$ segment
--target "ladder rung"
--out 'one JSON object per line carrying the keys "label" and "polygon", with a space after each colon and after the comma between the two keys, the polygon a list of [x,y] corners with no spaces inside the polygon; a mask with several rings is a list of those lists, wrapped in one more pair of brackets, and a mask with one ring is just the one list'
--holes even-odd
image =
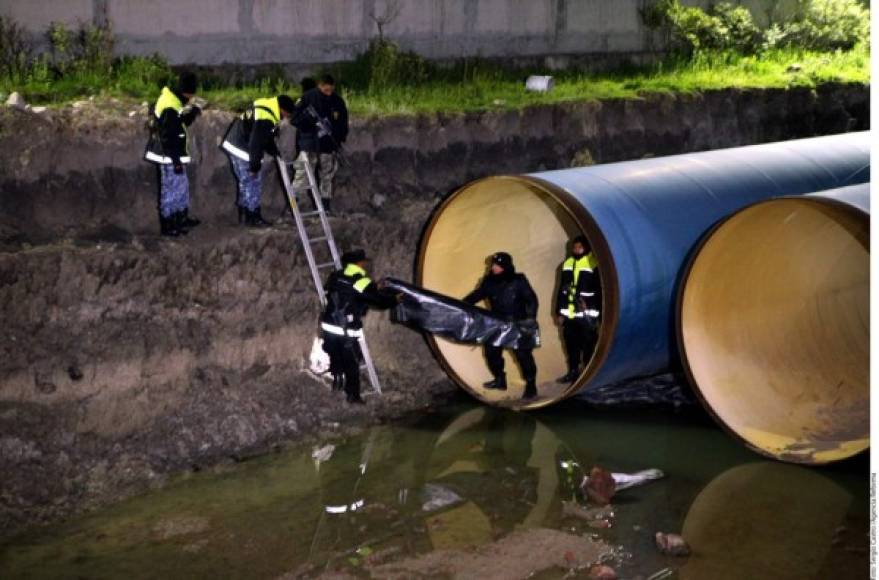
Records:
{"label": "ladder rung", "polygon": [[302,219],[303,218],[316,216],[321,214],[321,212],[319,211],[312,211],[310,212],[305,212],[301,214]]}
{"label": "ladder rung", "polygon": [[333,262],[328,262],[326,263],[319,264],[316,266],[319,270],[320,269],[328,267],[335,267],[335,263]]}
{"label": "ladder rung", "polygon": [[309,241],[311,244],[315,243],[328,240],[328,237],[324,235],[325,236],[314,237],[316,238],[310,238]]}

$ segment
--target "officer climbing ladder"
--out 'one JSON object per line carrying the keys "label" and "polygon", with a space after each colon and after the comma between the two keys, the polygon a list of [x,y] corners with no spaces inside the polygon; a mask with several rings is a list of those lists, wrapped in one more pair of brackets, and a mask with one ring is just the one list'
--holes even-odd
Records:
{"label": "officer climbing ladder", "polygon": [[[306,158],[303,165],[308,184],[304,189],[308,192],[316,210],[304,213],[300,211],[299,202],[293,189],[286,162],[280,156],[276,158],[285,192],[302,244],[308,264],[322,307],[326,306],[326,294],[321,273],[333,270],[341,270],[342,264],[329,221],[322,202],[319,189],[315,178],[314,169]],[[365,335],[361,332],[358,339],[363,361],[361,368],[366,368],[370,384],[376,393],[381,394],[382,390],[368,347]],[[315,237],[309,236],[304,219],[319,217],[323,234]],[[319,263],[315,260],[314,245],[325,242],[331,257],[330,261]]]}

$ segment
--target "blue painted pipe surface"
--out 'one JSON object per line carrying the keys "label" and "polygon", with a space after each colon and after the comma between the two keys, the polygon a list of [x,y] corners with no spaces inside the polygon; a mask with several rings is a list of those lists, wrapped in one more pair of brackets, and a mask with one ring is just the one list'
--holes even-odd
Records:
{"label": "blue painted pipe surface", "polygon": [[869,181],[869,132],[862,132],[565,170],[537,173],[526,176],[564,191],[588,213],[603,238],[612,261],[615,281],[603,279],[615,286],[617,313],[613,333],[602,365],[582,381],[581,389],[653,373],[668,367],[677,356],[673,338],[675,301],[682,269],[696,243],[712,225],[741,208],[766,198],[816,192]]}

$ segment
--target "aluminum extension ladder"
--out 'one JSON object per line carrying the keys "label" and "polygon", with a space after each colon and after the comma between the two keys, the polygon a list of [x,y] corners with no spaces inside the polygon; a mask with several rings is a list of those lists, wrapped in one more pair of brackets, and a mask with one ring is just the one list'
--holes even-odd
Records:
{"label": "aluminum extension ladder", "polygon": [[[322,307],[326,307],[326,296],[321,275],[322,271],[338,270],[342,268],[340,257],[332,232],[330,224],[322,203],[313,168],[306,157],[302,155],[308,183],[307,189],[311,197],[316,210],[308,212],[301,211],[294,192],[287,165],[292,165],[296,162],[286,162],[280,157],[275,157],[277,162],[288,203],[294,218],[314,283]],[[358,339],[363,361],[359,368],[366,368],[371,386],[376,393],[382,394],[380,383],[368,348],[365,333]],[[314,253],[314,245],[325,242],[331,256],[331,261],[317,264]],[[305,225],[305,219],[319,217],[323,235],[310,238]]]}

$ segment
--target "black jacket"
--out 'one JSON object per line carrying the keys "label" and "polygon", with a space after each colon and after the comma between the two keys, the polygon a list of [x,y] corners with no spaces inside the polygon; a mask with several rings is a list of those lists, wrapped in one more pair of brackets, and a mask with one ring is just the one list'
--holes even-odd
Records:
{"label": "black jacket", "polygon": [[480,285],[463,299],[467,303],[474,304],[482,300],[488,300],[491,312],[509,320],[535,319],[537,315],[538,305],[537,297],[525,275],[513,272],[504,272],[498,275],[489,273],[481,280]]}
{"label": "black jacket", "polygon": [[[321,322],[347,330],[358,330],[362,328],[362,318],[367,312],[370,307],[383,309],[392,307],[397,303],[393,294],[379,290],[376,284],[366,276],[365,272],[355,265],[348,264],[344,270],[336,270],[329,276],[325,285],[327,304],[321,316]],[[326,327],[322,326],[326,332]]]}
{"label": "black jacket", "polygon": [[[155,115],[157,105],[163,107],[155,123],[156,133],[148,145],[146,156],[147,160],[161,164],[167,164],[178,165],[190,162],[187,133],[185,128],[191,125],[202,111],[197,107],[184,107],[189,100],[178,92],[165,87],[151,113]],[[181,109],[170,106],[168,93],[174,96],[179,102]]]}
{"label": "black jacket", "polygon": [[231,155],[249,163],[249,168],[252,173],[260,172],[263,157],[267,154],[272,157],[280,155],[275,139],[277,135],[277,129],[280,119],[273,121],[264,119],[254,120],[256,109],[252,106],[233,121],[227,132],[221,148]]}
{"label": "black jacket", "polygon": [[[306,92],[297,100],[295,110],[292,117],[292,123],[297,129],[297,149],[301,151],[327,153],[331,153],[337,150],[337,145],[345,142],[349,131],[348,112],[343,98],[335,93],[329,96],[324,95],[317,87]],[[319,138],[317,121],[309,111],[309,106],[313,108],[320,118],[327,119],[331,128],[332,136],[323,136]]]}

